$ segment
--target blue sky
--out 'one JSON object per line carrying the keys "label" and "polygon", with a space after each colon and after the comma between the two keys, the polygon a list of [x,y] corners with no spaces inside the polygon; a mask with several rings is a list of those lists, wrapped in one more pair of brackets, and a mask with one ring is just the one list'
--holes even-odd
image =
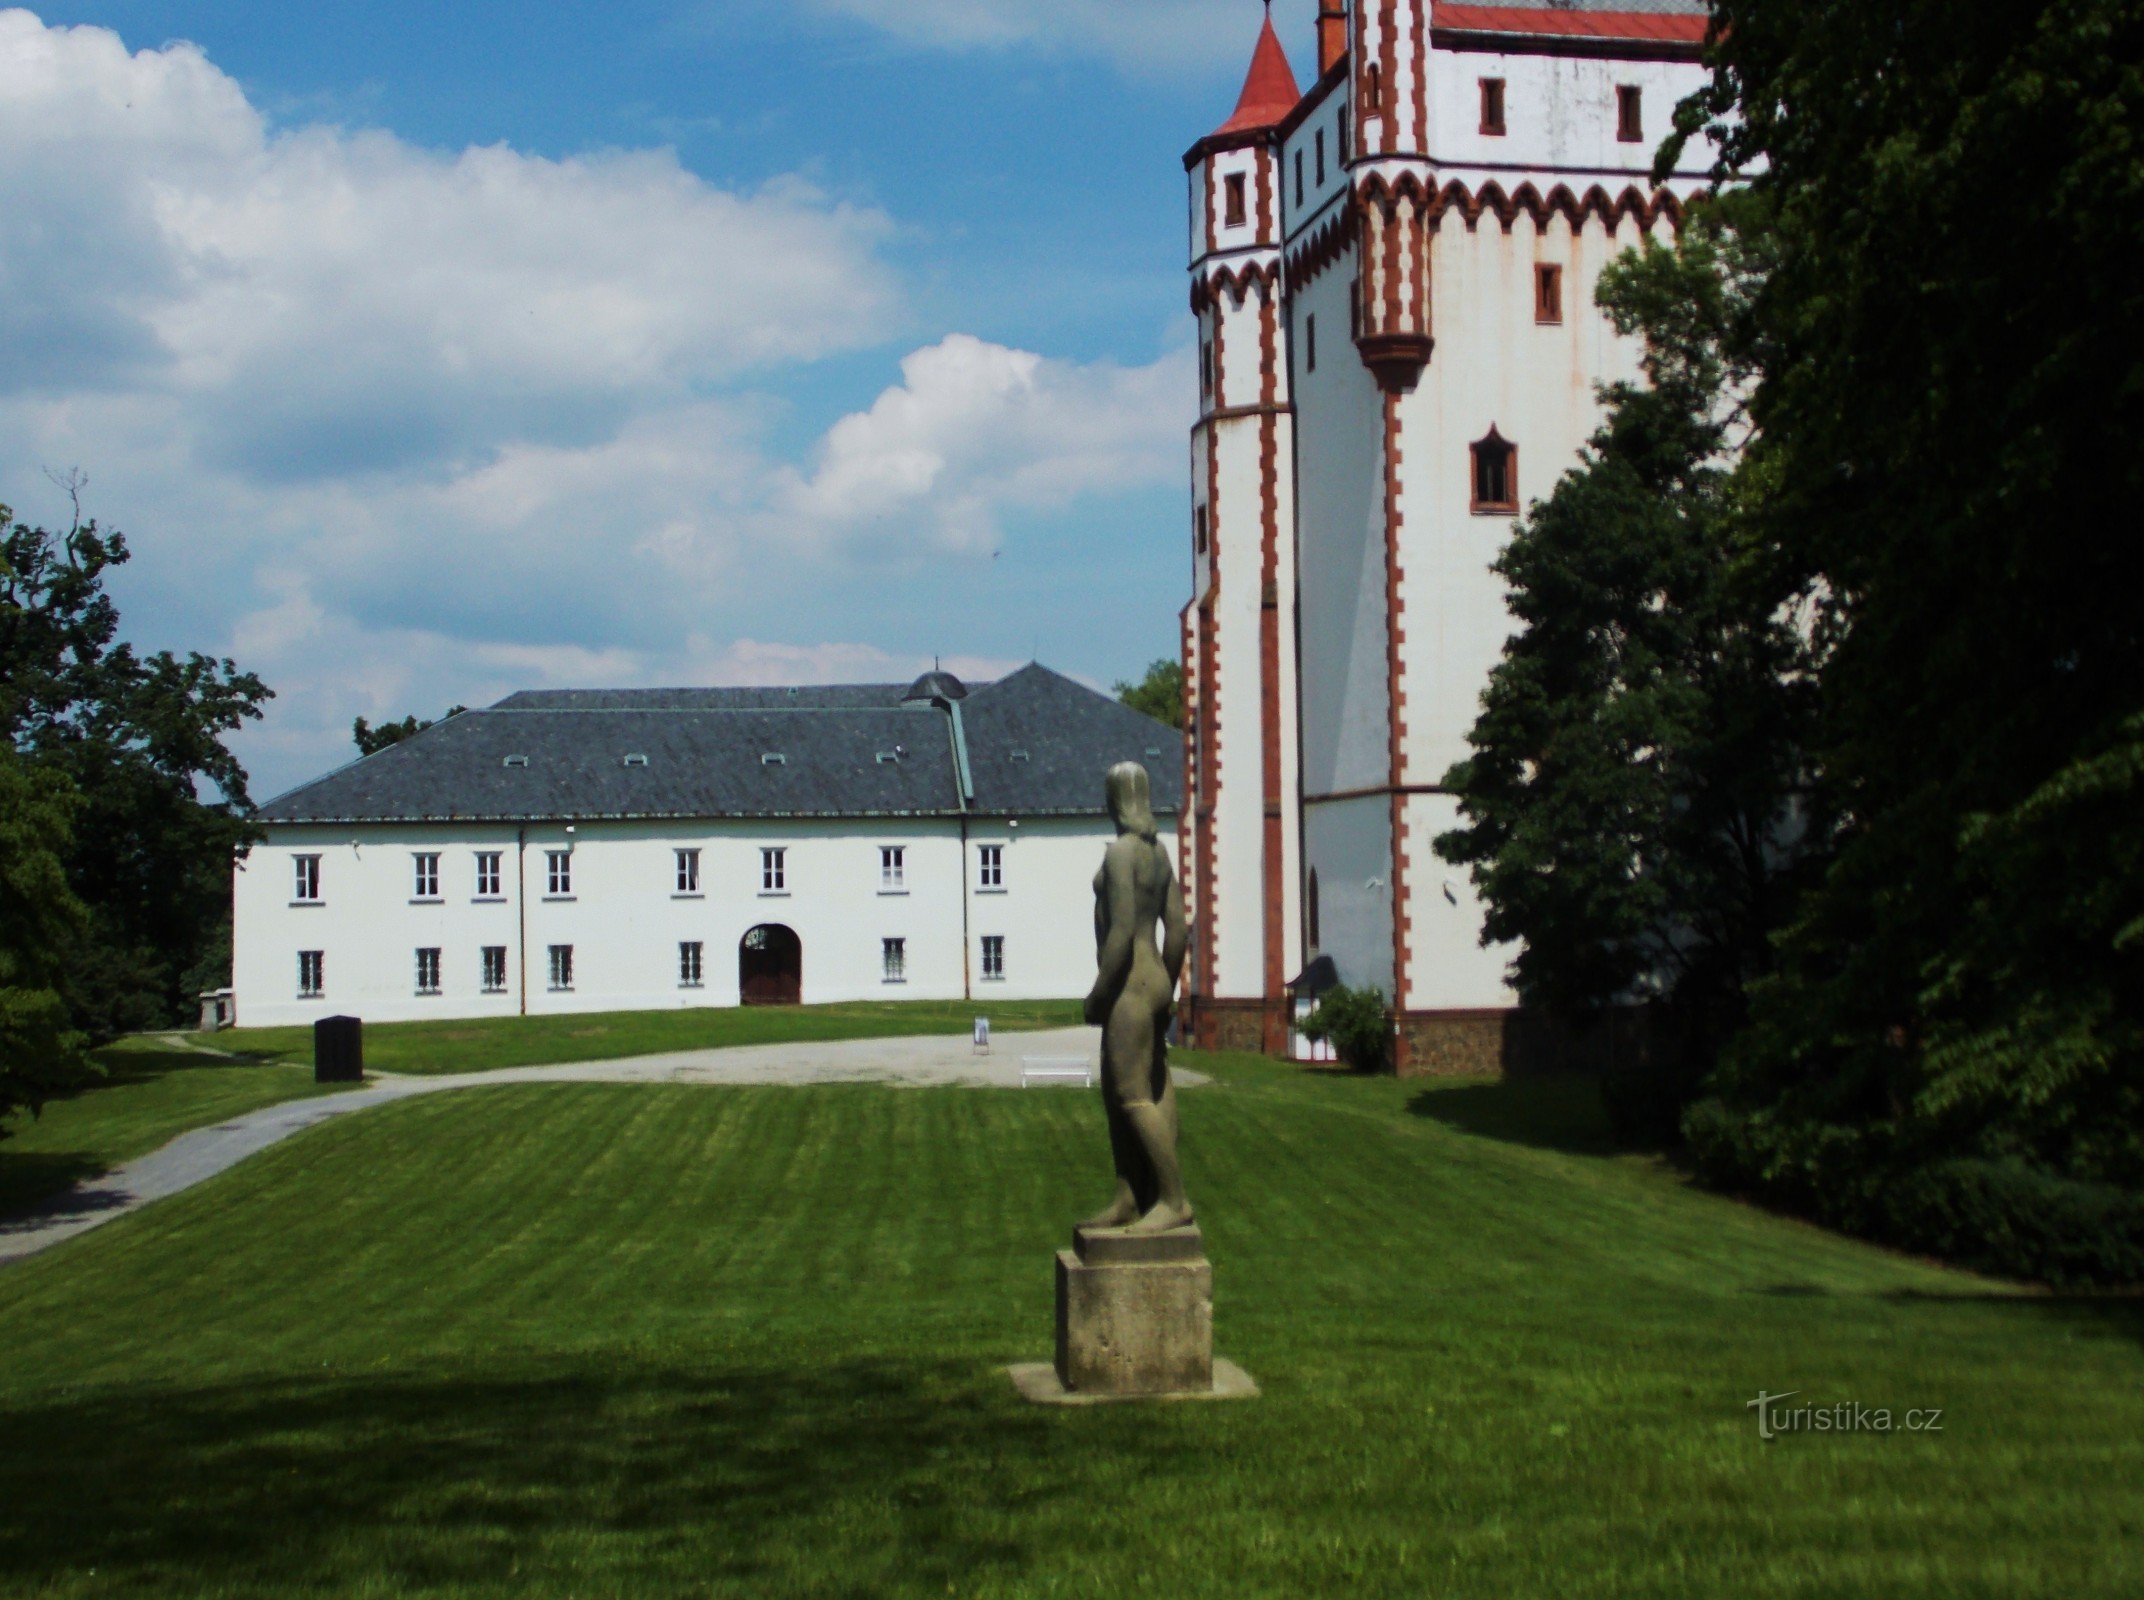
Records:
{"label": "blue sky", "polygon": [[[937,653],[977,674],[1034,657],[1103,684],[1173,650],[1188,577],[1185,464],[1192,397],[1181,150],[1228,113],[1259,23],[1252,0],[642,0],[605,4],[162,4],[131,0],[0,11],[0,332],[0,499],[48,523],[65,505],[44,471],[85,470],[88,509],[131,535],[137,560],[117,585],[131,633],[148,643],[232,654],[280,691],[269,724],[240,742],[264,795],[347,758],[349,720],[481,702],[521,685],[897,678]],[[1300,70],[1307,65],[1313,0],[1283,0],[1278,17]]]}

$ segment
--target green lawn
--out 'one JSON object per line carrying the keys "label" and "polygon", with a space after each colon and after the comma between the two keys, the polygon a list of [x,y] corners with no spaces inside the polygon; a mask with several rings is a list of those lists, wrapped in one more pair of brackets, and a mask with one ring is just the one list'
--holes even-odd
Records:
{"label": "green lawn", "polygon": [[126,1040],[96,1053],[104,1078],[66,1097],[46,1103],[39,1118],[22,1115],[8,1121],[0,1141],[0,1219],[154,1149],[183,1133],[263,1106],[316,1093],[310,1067],[229,1062],[145,1038]]}
{"label": "green lawn", "polygon": [[[1017,1402],[1000,1368],[1049,1354],[1052,1250],[1107,1187],[1096,1103],[1073,1092],[501,1085],[402,1103],[316,1129],[205,1186],[0,1275],[0,1593],[47,1596],[1410,1596],[2131,1596],[2144,1591],[2144,1307],[2024,1296],[1691,1191],[1654,1163],[1604,1155],[1587,1085],[1425,1087],[1204,1057],[1219,1083],[1184,1095],[1188,1166],[1216,1268],[1217,1345],[1264,1384],[1264,1398],[1236,1405],[1039,1410]],[[1943,1408],[1941,1432],[1758,1438],[1746,1403],[1762,1389],[1866,1406]]]}
{"label": "green lawn", "polygon": [[[365,1046],[367,1070],[413,1074],[455,1073],[749,1045],[969,1032],[976,1016],[988,1016],[998,1031],[1078,1026],[1081,1020],[1079,1001],[993,1002],[860,1002],[796,1008],[693,1009],[366,1025]],[[308,1026],[235,1030],[215,1035],[194,1035],[196,1042],[263,1060],[312,1062],[312,1031]]]}

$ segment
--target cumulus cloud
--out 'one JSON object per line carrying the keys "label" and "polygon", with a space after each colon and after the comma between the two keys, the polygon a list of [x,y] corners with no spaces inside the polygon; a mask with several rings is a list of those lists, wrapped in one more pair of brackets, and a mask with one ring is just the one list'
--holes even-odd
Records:
{"label": "cumulus cloud", "polygon": [[381,131],[276,126],[195,46],[133,51],[107,29],[46,27],[27,10],[0,9],[0,496],[35,517],[40,466],[88,468],[92,510],[133,537],[137,561],[121,578],[128,623],[149,641],[229,652],[280,691],[271,719],[243,747],[265,792],[343,758],[349,720],[481,702],[522,686],[903,676],[923,664],[893,636],[903,621],[824,616],[819,599],[843,575],[998,550],[1007,520],[1177,478],[1192,383],[1181,353],[1144,367],[1071,363],[955,335],[913,352],[881,395],[798,450],[776,449],[795,421],[765,388],[801,363],[878,349],[909,314],[884,254],[891,219],[793,180],[739,193],[710,186],[665,151],[616,151],[548,161],[501,146],[430,151]]}
{"label": "cumulus cloud", "polygon": [[1179,469],[1190,374],[1189,355],[1138,368],[1065,363],[960,334],[906,357],[900,384],[886,390],[868,410],[845,417],[829,431],[814,472],[785,483],[780,507],[800,525],[851,538],[890,528],[904,529],[940,550],[965,554],[990,551],[1001,537],[999,518],[1006,511],[1055,509],[1099,485],[1160,481]]}
{"label": "cumulus cloud", "polygon": [[1032,46],[1066,53],[1104,57],[1136,73],[1240,70],[1255,36],[1255,13],[1236,0],[960,0],[808,0],[821,13],[863,22],[908,42],[938,48],[968,49]]}

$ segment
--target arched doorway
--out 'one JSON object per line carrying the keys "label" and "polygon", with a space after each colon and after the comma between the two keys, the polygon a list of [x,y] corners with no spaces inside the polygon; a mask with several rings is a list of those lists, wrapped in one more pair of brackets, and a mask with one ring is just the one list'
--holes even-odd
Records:
{"label": "arched doorway", "polygon": [[740,943],[739,962],[741,1000],[745,1006],[792,1006],[801,1004],[801,941],[794,931],[783,925],[763,925],[747,931]]}

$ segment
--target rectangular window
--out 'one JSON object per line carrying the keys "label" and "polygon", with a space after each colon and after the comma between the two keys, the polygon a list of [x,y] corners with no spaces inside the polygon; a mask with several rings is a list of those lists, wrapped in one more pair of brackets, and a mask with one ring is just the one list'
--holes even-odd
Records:
{"label": "rectangular window", "polygon": [[485,946],[481,951],[482,989],[487,994],[505,993],[507,986],[507,948],[502,946]]}
{"label": "rectangular window", "polygon": [[1202,397],[1209,398],[1215,393],[1215,367],[1213,345],[1208,340],[1201,345],[1200,370],[1201,392]]}
{"label": "rectangular window", "polygon": [[681,895],[698,895],[701,891],[700,869],[701,855],[700,849],[676,849],[675,854],[676,876],[676,892]]}
{"label": "rectangular window", "polygon": [[1338,110],[1336,116],[1336,159],[1344,164],[1347,159],[1349,147],[1350,113],[1348,106],[1343,105]]}
{"label": "rectangular window", "polygon": [[571,991],[574,986],[574,947],[570,945],[550,945],[549,950],[549,961],[550,989],[555,992]]}
{"label": "rectangular window", "polygon": [[1366,111],[1375,115],[1383,110],[1383,85],[1381,65],[1372,62],[1367,69],[1364,94]]}
{"label": "rectangular window", "polygon": [[1208,513],[1206,506],[1199,506],[1194,509],[1195,551],[1202,554],[1208,549],[1209,534]]}
{"label": "rectangular window", "polygon": [[416,975],[416,992],[421,996],[437,996],[441,991],[441,950],[437,948],[418,948],[415,953]]}
{"label": "rectangular window", "polygon": [[299,998],[306,999],[321,998],[324,994],[324,951],[301,951],[298,955],[298,986]]}
{"label": "rectangular window", "polygon": [[502,853],[484,852],[476,854],[476,895],[480,898],[496,898],[502,895]]}
{"label": "rectangular window", "polygon": [[563,897],[572,895],[572,855],[570,851],[549,851],[547,855],[548,866],[547,881],[547,893],[554,897]]}
{"label": "rectangular window", "polygon": [[1305,156],[1299,148],[1294,156],[1294,174],[1295,204],[1300,208],[1305,202]]}
{"label": "rectangular window", "polygon": [[905,983],[905,938],[884,938],[882,944],[883,981],[890,984]]}
{"label": "rectangular window", "polygon": [[1004,846],[999,844],[984,844],[979,847],[978,888],[986,890],[1001,890],[1004,886]]}
{"label": "rectangular window", "polygon": [[1244,226],[1246,220],[1246,185],[1244,176],[1238,174],[1228,176],[1225,181],[1225,225],[1232,228]]}
{"label": "rectangular window", "polygon": [[1626,85],[1617,88],[1618,118],[1618,139],[1622,142],[1640,142],[1643,138],[1642,88]]}
{"label": "rectangular window", "polygon": [[786,848],[762,848],[762,893],[786,893]]}
{"label": "rectangular window", "polygon": [[1002,981],[1005,975],[1004,956],[1004,936],[983,936],[982,941],[982,979]]}
{"label": "rectangular window", "polygon": [[1306,369],[1315,372],[1317,361],[1316,318],[1314,314],[1306,317],[1305,331],[1306,357]]}
{"label": "rectangular window", "polygon": [[1479,80],[1480,102],[1479,132],[1485,136],[1501,137],[1506,135],[1505,94],[1505,80],[1498,78],[1484,78]]}
{"label": "rectangular window", "polygon": [[1326,180],[1327,172],[1326,139],[1324,129],[1316,131],[1314,142],[1315,168],[1315,178],[1317,183],[1322,186]]}
{"label": "rectangular window", "polygon": [[294,900],[301,902],[318,902],[321,897],[321,857],[317,855],[302,855],[294,858]]}
{"label": "rectangular window", "polygon": [[421,900],[439,899],[439,855],[435,853],[420,853],[413,856],[414,872],[414,897]]}
{"label": "rectangular window", "polygon": [[905,889],[905,847],[895,846],[882,846],[880,850],[881,864],[881,892],[899,891]]}
{"label": "rectangular window", "polygon": [[679,946],[679,979],[681,987],[695,989],[704,986],[704,944],[700,942],[681,942]]}
{"label": "rectangular window", "polygon": [[1562,296],[1562,266],[1553,264],[1537,264],[1536,273],[1537,288],[1536,313],[1537,322],[1545,324],[1560,324],[1563,319]]}

